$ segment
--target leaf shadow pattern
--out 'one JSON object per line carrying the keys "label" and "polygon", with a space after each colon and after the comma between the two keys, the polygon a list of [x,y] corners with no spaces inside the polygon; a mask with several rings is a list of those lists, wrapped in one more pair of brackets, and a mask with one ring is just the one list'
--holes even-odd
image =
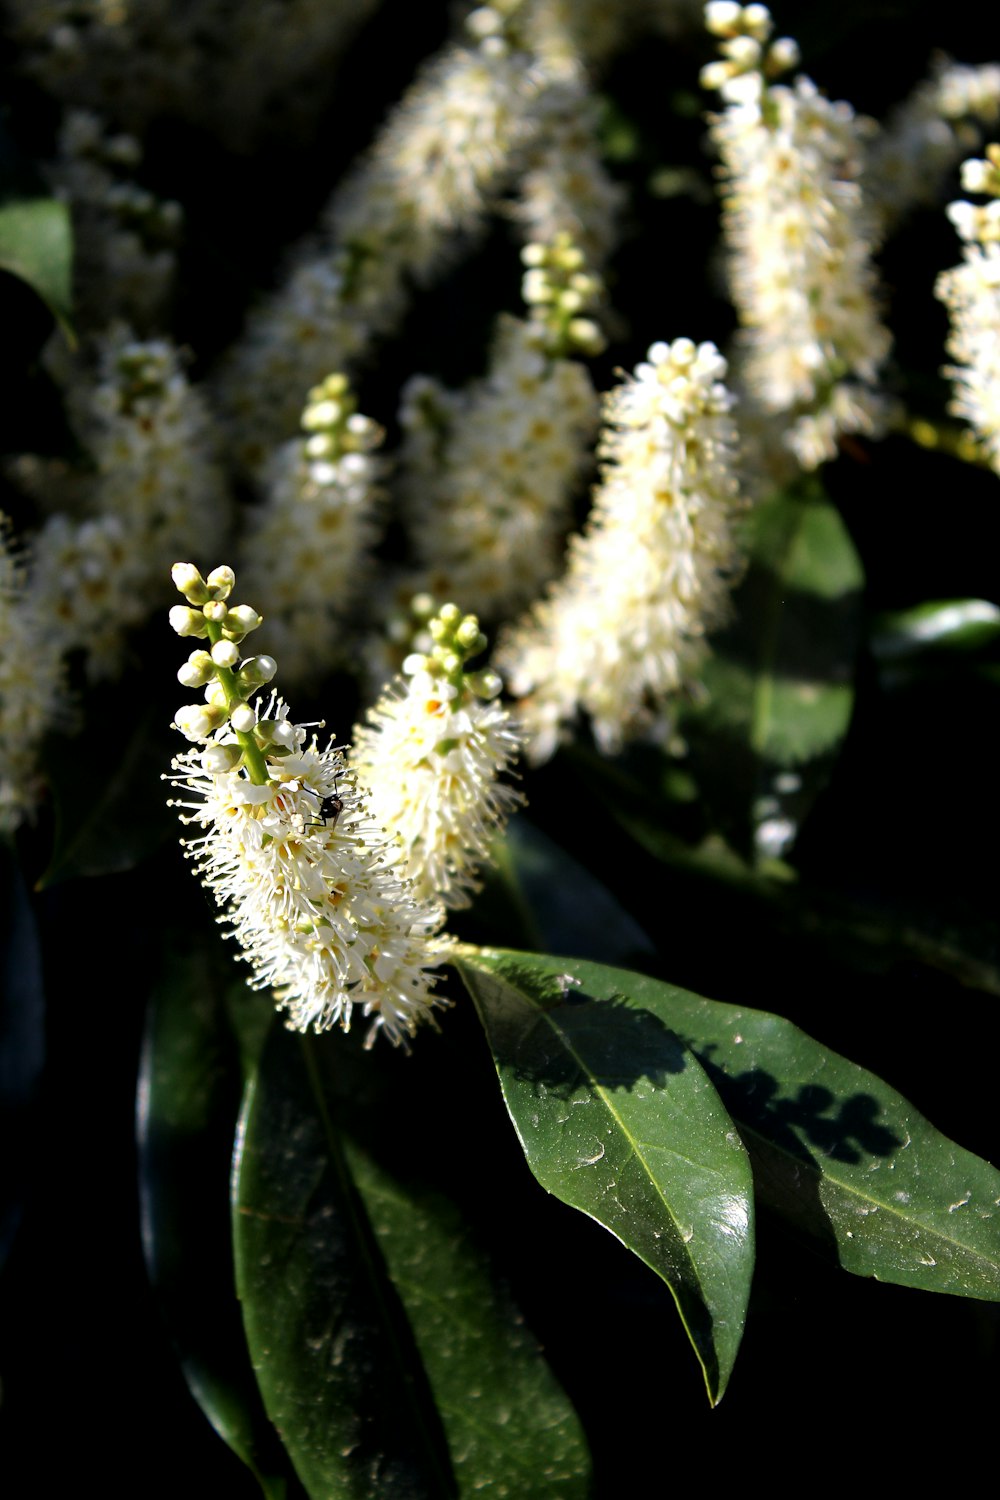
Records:
{"label": "leaf shadow pattern", "polygon": [[839,1097],[822,1085],[803,1082],[792,1095],[775,1076],[758,1066],[734,1075],[712,1059],[716,1044],[689,1042],[742,1134],[752,1159],[758,1199],[816,1239],[835,1260],[840,1260],[837,1237],[820,1193],[825,1160],[856,1167],[874,1158],[888,1159],[905,1144],[903,1138],[877,1118],[883,1108],[877,1098],[864,1092]]}
{"label": "leaf shadow pattern", "polygon": [[528,971],[507,989],[502,1005],[491,1012],[491,1038],[497,1062],[541,1092],[568,1099],[582,1088],[594,1085],[607,1091],[631,1091],[643,1081],[661,1090],[670,1076],[683,1072],[688,1063],[684,1043],[651,1011],[640,1006],[620,992],[597,998],[581,988],[574,976],[554,976],[542,987],[536,971]]}

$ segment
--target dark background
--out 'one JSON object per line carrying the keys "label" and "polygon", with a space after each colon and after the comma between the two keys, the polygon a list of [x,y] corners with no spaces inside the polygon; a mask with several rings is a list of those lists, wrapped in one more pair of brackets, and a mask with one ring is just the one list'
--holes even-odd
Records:
{"label": "dark background", "polygon": [[[432,1121],[447,1083],[456,1156],[488,1162],[494,1200],[474,1207],[498,1242],[500,1264],[588,1427],[602,1497],[703,1475],[727,1484],[748,1465],[766,1480],[792,1466],[805,1483],[861,1463],[868,1488],[883,1474],[899,1485],[943,1459],[952,1473],[996,1415],[997,1308],[851,1278],[818,1259],[765,1217],[745,1342],[725,1402],[712,1412],[667,1291],[600,1228],[547,1197],[531,1180],[503,1113],[486,1044],[463,1002],[400,1068],[400,1129],[414,1107]],[[213,918],[182,864],[154,784],[135,816],[150,819],[150,855],[137,870],[58,883],[30,897],[44,957],[45,1018],[32,1009],[20,1046],[46,1049],[40,1090],[13,1122],[11,1156],[24,1207],[0,1286],[0,1420],[7,1494],[29,1497],[89,1483],[105,1495],[254,1494],[257,1488],[188,1395],[145,1274],[140,1237],[133,1113],[145,1000],[158,963],[165,913],[178,936],[207,929]],[[911,958],[875,970],[830,945],[783,931],[740,897],[686,881],[638,852],[559,764],[526,784],[534,815],[616,891],[660,942],[663,976],[702,993],[780,1012],[889,1081],[962,1145],[995,1161],[995,998]],[[794,858],[806,882],[834,883],[874,907],[959,915],[981,928],[996,913],[996,683],[955,670],[888,692],[868,654],[861,656],[857,710],[843,755],[803,831]],[[234,337],[251,291],[274,275],[283,244],[308,228],[338,174],[358,153],[423,56],[446,35],[445,9],[387,1],[361,34],[313,140],[235,159],[188,127],[163,119],[150,130],[144,181],[186,205],[189,229],[177,330],[194,349],[196,374]],[[733,317],[706,267],[717,239],[716,208],[693,197],[661,198],[654,189],[658,168],[697,161],[708,176],[696,75],[711,51],[702,37],[651,41],[616,63],[604,81],[620,173],[633,186],[632,226],[612,267],[612,300],[624,324],[597,377],[604,387],[656,337],[727,338]],[[864,561],[868,614],[930,598],[996,597],[997,480],[894,440],[838,459],[825,476]],[[775,6],[778,28],[799,38],[804,67],[827,92],[879,117],[922,76],[936,48],[968,63],[993,59],[996,39],[970,6],[823,4]],[[469,260],[422,301],[364,382],[360,407],[391,423],[394,391],[415,367],[458,381],[476,367],[497,302],[516,308],[518,267],[501,226]],[[957,241],[943,214],[919,213],[882,257],[896,347],[890,375],[922,413],[941,413],[947,395],[937,372],[947,320],[931,294],[935,271],[958,260]],[[24,151],[44,158],[57,118],[49,100],[10,70],[8,127]],[[30,296],[5,276],[0,287],[13,331],[5,363],[14,381],[48,328]],[[58,425],[38,418],[37,386],[29,402],[4,408],[2,448],[59,451]],[[53,821],[48,813],[17,850],[30,887],[46,867]],[[144,664],[171,682],[171,647],[150,630]],[[218,1197],[205,1202],[206,1225],[225,1215],[226,1164],[220,1161]],[[105,775],[116,767],[114,731],[103,734]]]}

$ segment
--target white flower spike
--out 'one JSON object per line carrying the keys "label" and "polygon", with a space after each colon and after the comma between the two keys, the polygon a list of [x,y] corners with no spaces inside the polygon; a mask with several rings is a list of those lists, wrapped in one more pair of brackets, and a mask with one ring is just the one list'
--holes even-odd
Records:
{"label": "white flower spike", "polygon": [[412,653],[403,664],[404,682],[397,678],[369,713],[367,725],[355,728],[351,765],[370,792],[371,814],[402,840],[407,872],[416,896],[454,908],[466,906],[478,885],[478,871],[488,858],[489,845],[523,797],[499,777],[512,766],[520,747],[519,734],[497,697],[501,684],[495,672],[467,672],[465,664],[487,646],[476,619],[448,603],[428,624],[434,644],[428,653]]}
{"label": "white flower spike", "polygon": [[418,898],[402,874],[400,846],[371,821],[364,796],[340,749],[308,737],[306,728],[289,721],[287,705],[273,693],[262,715],[249,702],[274,663],[259,657],[236,667],[219,663],[216,653],[231,615],[243,621],[256,612],[229,608],[232,572],[218,570],[205,581],[183,564],[174,574],[189,601],[199,599],[211,652],[193,652],[193,669],[212,668],[205,707],[191,704],[177,713],[177,727],[197,745],[174,759],[169,779],[178,790],[183,823],[200,831],[182,841],[252,969],[254,987],[271,987],[291,1029],[323,1031],[337,1025],[347,1029],[356,1005],[371,1019],[368,1045],[380,1031],[402,1046],[445,1000],[433,993],[435,967],[443,961],[448,941],[439,935],[444,915],[439,903]]}

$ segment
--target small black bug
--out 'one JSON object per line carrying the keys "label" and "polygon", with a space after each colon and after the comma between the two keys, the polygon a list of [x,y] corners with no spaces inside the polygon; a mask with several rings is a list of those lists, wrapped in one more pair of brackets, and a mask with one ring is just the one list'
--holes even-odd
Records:
{"label": "small black bug", "polygon": [[338,818],[343,809],[343,802],[339,795],[327,795],[320,801],[319,814],[320,820],[331,828],[335,827]]}

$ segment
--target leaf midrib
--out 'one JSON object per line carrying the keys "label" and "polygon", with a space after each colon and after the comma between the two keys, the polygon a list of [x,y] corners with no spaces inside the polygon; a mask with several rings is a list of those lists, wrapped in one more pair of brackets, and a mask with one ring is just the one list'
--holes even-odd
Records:
{"label": "leaf midrib", "polygon": [[825,1180],[831,1183],[846,1195],[863,1202],[869,1203],[911,1226],[918,1225],[922,1231],[940,1240],[942,1244],[953,1245],[975,1261],[1000,1272],[1000,1258],[991,1261],[984,1253],[964,1241],[952,1238],[940,1230],[931,1228],[923,1220],[907,1216],[899,1207],[869,1194],[833,1173],[825,1171],[811,1154],[807,1160],[796,1155],[760,1130],[742,1121],[737,1114],[734,1118],[739,1127],[741,1136],[758,1140],[799,1168],[809,1173],[819,1182]]}

